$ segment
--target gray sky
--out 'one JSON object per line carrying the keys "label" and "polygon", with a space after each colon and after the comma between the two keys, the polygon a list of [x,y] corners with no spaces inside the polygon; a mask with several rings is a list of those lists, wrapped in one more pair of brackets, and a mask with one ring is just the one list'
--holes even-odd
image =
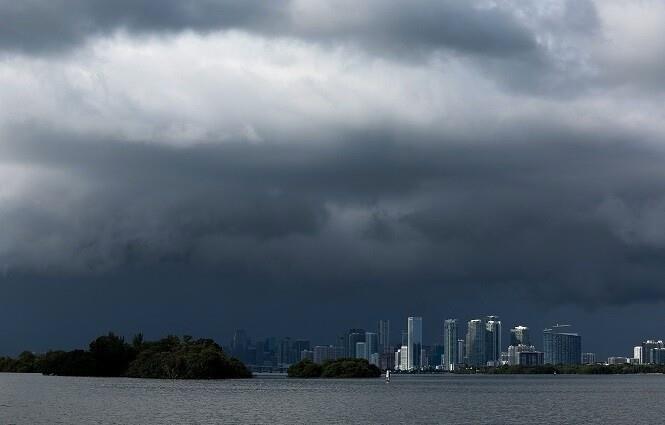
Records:
{"label": "gray sky", "polygon": [[153,336],[183,332],[225,339],[239,326],[258,336],[291,334],[325,342],[347,326],[372,327],[379,317],[393,318],[395,335],[408,314],[424,315],[426,336],[434,343],[445,318],[500,314],[506,327],[520,323],[539,329],[551,321],[572,322],[585,338],[585,350],[621,355],[646,336],[663,338],[665,278],[665,3],[657,0],[532,0],[478,1],[414,0],[166,1],[0,0],[0,290],[0,353],[81,345],[109,328],[129,334],[140,331]]}

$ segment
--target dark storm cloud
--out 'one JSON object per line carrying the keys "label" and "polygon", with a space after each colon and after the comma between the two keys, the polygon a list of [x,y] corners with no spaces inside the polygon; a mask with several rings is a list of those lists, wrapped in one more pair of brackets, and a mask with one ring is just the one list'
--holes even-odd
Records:
{"label": "dark storm cloud", "polygon": [[52,53],[75,47],[94,37],[108,35],[119,29],[138,34],[161,34],[188,31],[205,32],[236,29],[271,36],[295,37],[310,41],[347,42],[380,51],[398,52],[403,55],[448,48],[465,52],[494,55],[513,55],[533,51],[535,47],[534,37],[508,13],[497,8],[477,8],[467,1],[445,1],[423,0],[407,2],[398,1],[338,2],[311,2],[240,0],[201,0],[190,2],[171,0],[100,1],[74,0],[33,0],[21,2],[1,0],[0,13],[4,24],[0,28],[0,49],[39,54]]}
{"label": "dark storm cloud", "polygon": [[[550,303],[616,304],[665,298],[661,282],[665,275],[665,226],[649,217],[665,210],[663,151],[636,147],[617,138],[598,143],[593,136],[555,130],[536,144],[510,134],[501,147],[481,142],[463,144],[435,139],[406,143],[383,131],[344,138],[347,142],[325,147],[272,143],[254,145],[239,143],[181,148],[118,142],[98,143],[61,135],[23,137],[2,147],[3,160],[46,170],[59,170],[60,176],[26,192],[24,198],[4,206],[3,221],[20,239],[10,241],[1,259],[11,273],[94,273],[129,267],[175,263],[210,267],[234,282],[260,281],[267,287],[277,285],[286,292],[305,287],[313,298],[335,288],[353,288],[359,283],[395,291],[407,280],[413,291],[435,294],[456,287],[506,287],[548,299]],[[84,196],[74,195],[66,188],[74,181],[85,181]],[[60,208],[76,213],[59,214]]]}

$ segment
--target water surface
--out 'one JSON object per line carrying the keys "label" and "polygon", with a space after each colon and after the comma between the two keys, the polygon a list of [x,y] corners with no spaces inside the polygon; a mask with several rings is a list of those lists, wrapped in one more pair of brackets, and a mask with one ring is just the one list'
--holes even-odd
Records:
{"label": "water surface", "polygon": [[308,380],[261,377],[249,380],[209,381],[175,381],[110,378],[47,377],[36,374],[0,374],[0,424],[205,424],[228,423],[277,424],[317,423],[338,424],[398,424],[402,423],[493,424],[513,423],[526,424],[644,424],[665,423],[665,375],[595,376],[395,376],[389,385],[380,379],[360,380]]}

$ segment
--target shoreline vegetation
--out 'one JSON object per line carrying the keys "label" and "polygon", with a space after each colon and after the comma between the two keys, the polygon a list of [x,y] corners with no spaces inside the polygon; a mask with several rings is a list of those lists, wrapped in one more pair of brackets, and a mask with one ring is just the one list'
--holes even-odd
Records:
{"label": "shoreline vegetation", "polygon": [[211,339],[194,339],[189,336],[171,336],[155,341],[144,341],[142,334],[135,335],[131,344],[125,342],[123,338],[111,333],[105,336],[100,336],[90,343],[88,350],[50,351],[43,354],[36,354],[26,351],[22,353],[16,358],[0,357],[0,372],[39,373],[46,375],[102,377],[125,377],[167,379],[223,379],[252,378],[252,373],[242,362],[226,355],[220,346]]}
{"label": "shoreline vegetation", "polygon": [[376,378],[381,376],[381,370],[376,366],[369,363],[366,359],[350,358],[342,358],[344,359],[331,360],[318,364],[306,359],[292,365],[287,369],[287,376],[294,378]]}

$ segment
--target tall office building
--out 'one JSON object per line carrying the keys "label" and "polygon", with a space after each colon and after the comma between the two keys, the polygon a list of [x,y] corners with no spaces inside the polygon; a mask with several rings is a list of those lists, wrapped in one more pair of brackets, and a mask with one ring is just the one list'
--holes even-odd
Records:
{"label": "tall office building", "polygon": [[367,359],[369,360],[371,355],[378,353],[378,337],[377,333],[370,332],[366,332],[365,336],[365,340],[367,353]]}
{"label": "tall office building", "polygon": [[356,351],[355,358],[364,359],[368,360],[367,345],[365,342],[357,342],[356,345]]}
{"label": "tall office building", "polygon": [[502,338],[502,325],[498,316],[488,316],[486,323],[486,342],[485,347],[486,357],[485,362],[496,366],[501,354]]}
{"label": "tall office building", "polygon": [[444,369],[450,371],[455,370],[456,365],[463,361],[458,356],[458,350],[457,345],[459,338],[459,328],[457,319],[448,319],[444,321],[444,333],[443,335],[444,349],[443,353],[444,357]]}
{"label": "tall office building", "polygon": [[513,346],[523,345],[530,346],[531,344],[529,330],[529,328],[524,326],[516,326],[510,330],[510,345]]}
{"label": "tall office building", "polygon": [[643,356],[643,348],[640,344],[640,346],[635,346],[634,348],[633,357],[638,364],[640,364],[644,363]]}
{"label": "tall office building", "polygon": [[654,350],[660,348],[665,348],[665,343],[661,340],[647,340],[642,343],[642,363],[647,364],[653,364],[657,363],[654,354],[655,354]]}
{"label": "tall office building", "polygon": [[579,334],[575,333],[562,332],[561,329],[570,325],[556,325],[551,328],[545,329],[543,334],[544,362],[547,364],[560,365],[558,364],[569,365],[581,364],[581,338]]}
{"label": "tall office building", "polygon": [[347,334],[347,340],[348,346],[347,353],[348,357],[356,357],[356,344],[359,342],[365,342],[365,330],[357,328],[351,328]]}
{"label": "tall office building", "polygon": [[408,331],[406,330],[402,330],[401,333],[401,346],[409,345],[408,344]]}
{"label": "tall office building", "polygon": [[463,339],[458,339],[457,344],[457,358],[459,363],[461,364],[466,362],[466,351],[465,340]]}
{"label": "tall office building", "polygon": [[326,361],[331,360],[336,360],[336,347],[331,345],[332,346],[315,346],[313,350],[313,362],[320,364]]}
{"label": "tall office building", "polygon": [[408,350],[409,354],[408,359],[408,368],[409,370],[421,368],[420,359],[420,354],[422,346],[422,317],[409,317],[407,330],[408,334]]}
{"label": "tall office building", "polygon": [[467,326],[466,343],[466,363],[471,366],[484,366],[486,363],[486,352],[485,347],[487,340],[487,335],[486,326],[483,320],[479,319],[475,319],[468,322]]}
{"label": "tall office building", "polygon": [[392,351],[390,344],[390,320],[379,320],[377,328],[378,340],[378,352],[383,353]]}

